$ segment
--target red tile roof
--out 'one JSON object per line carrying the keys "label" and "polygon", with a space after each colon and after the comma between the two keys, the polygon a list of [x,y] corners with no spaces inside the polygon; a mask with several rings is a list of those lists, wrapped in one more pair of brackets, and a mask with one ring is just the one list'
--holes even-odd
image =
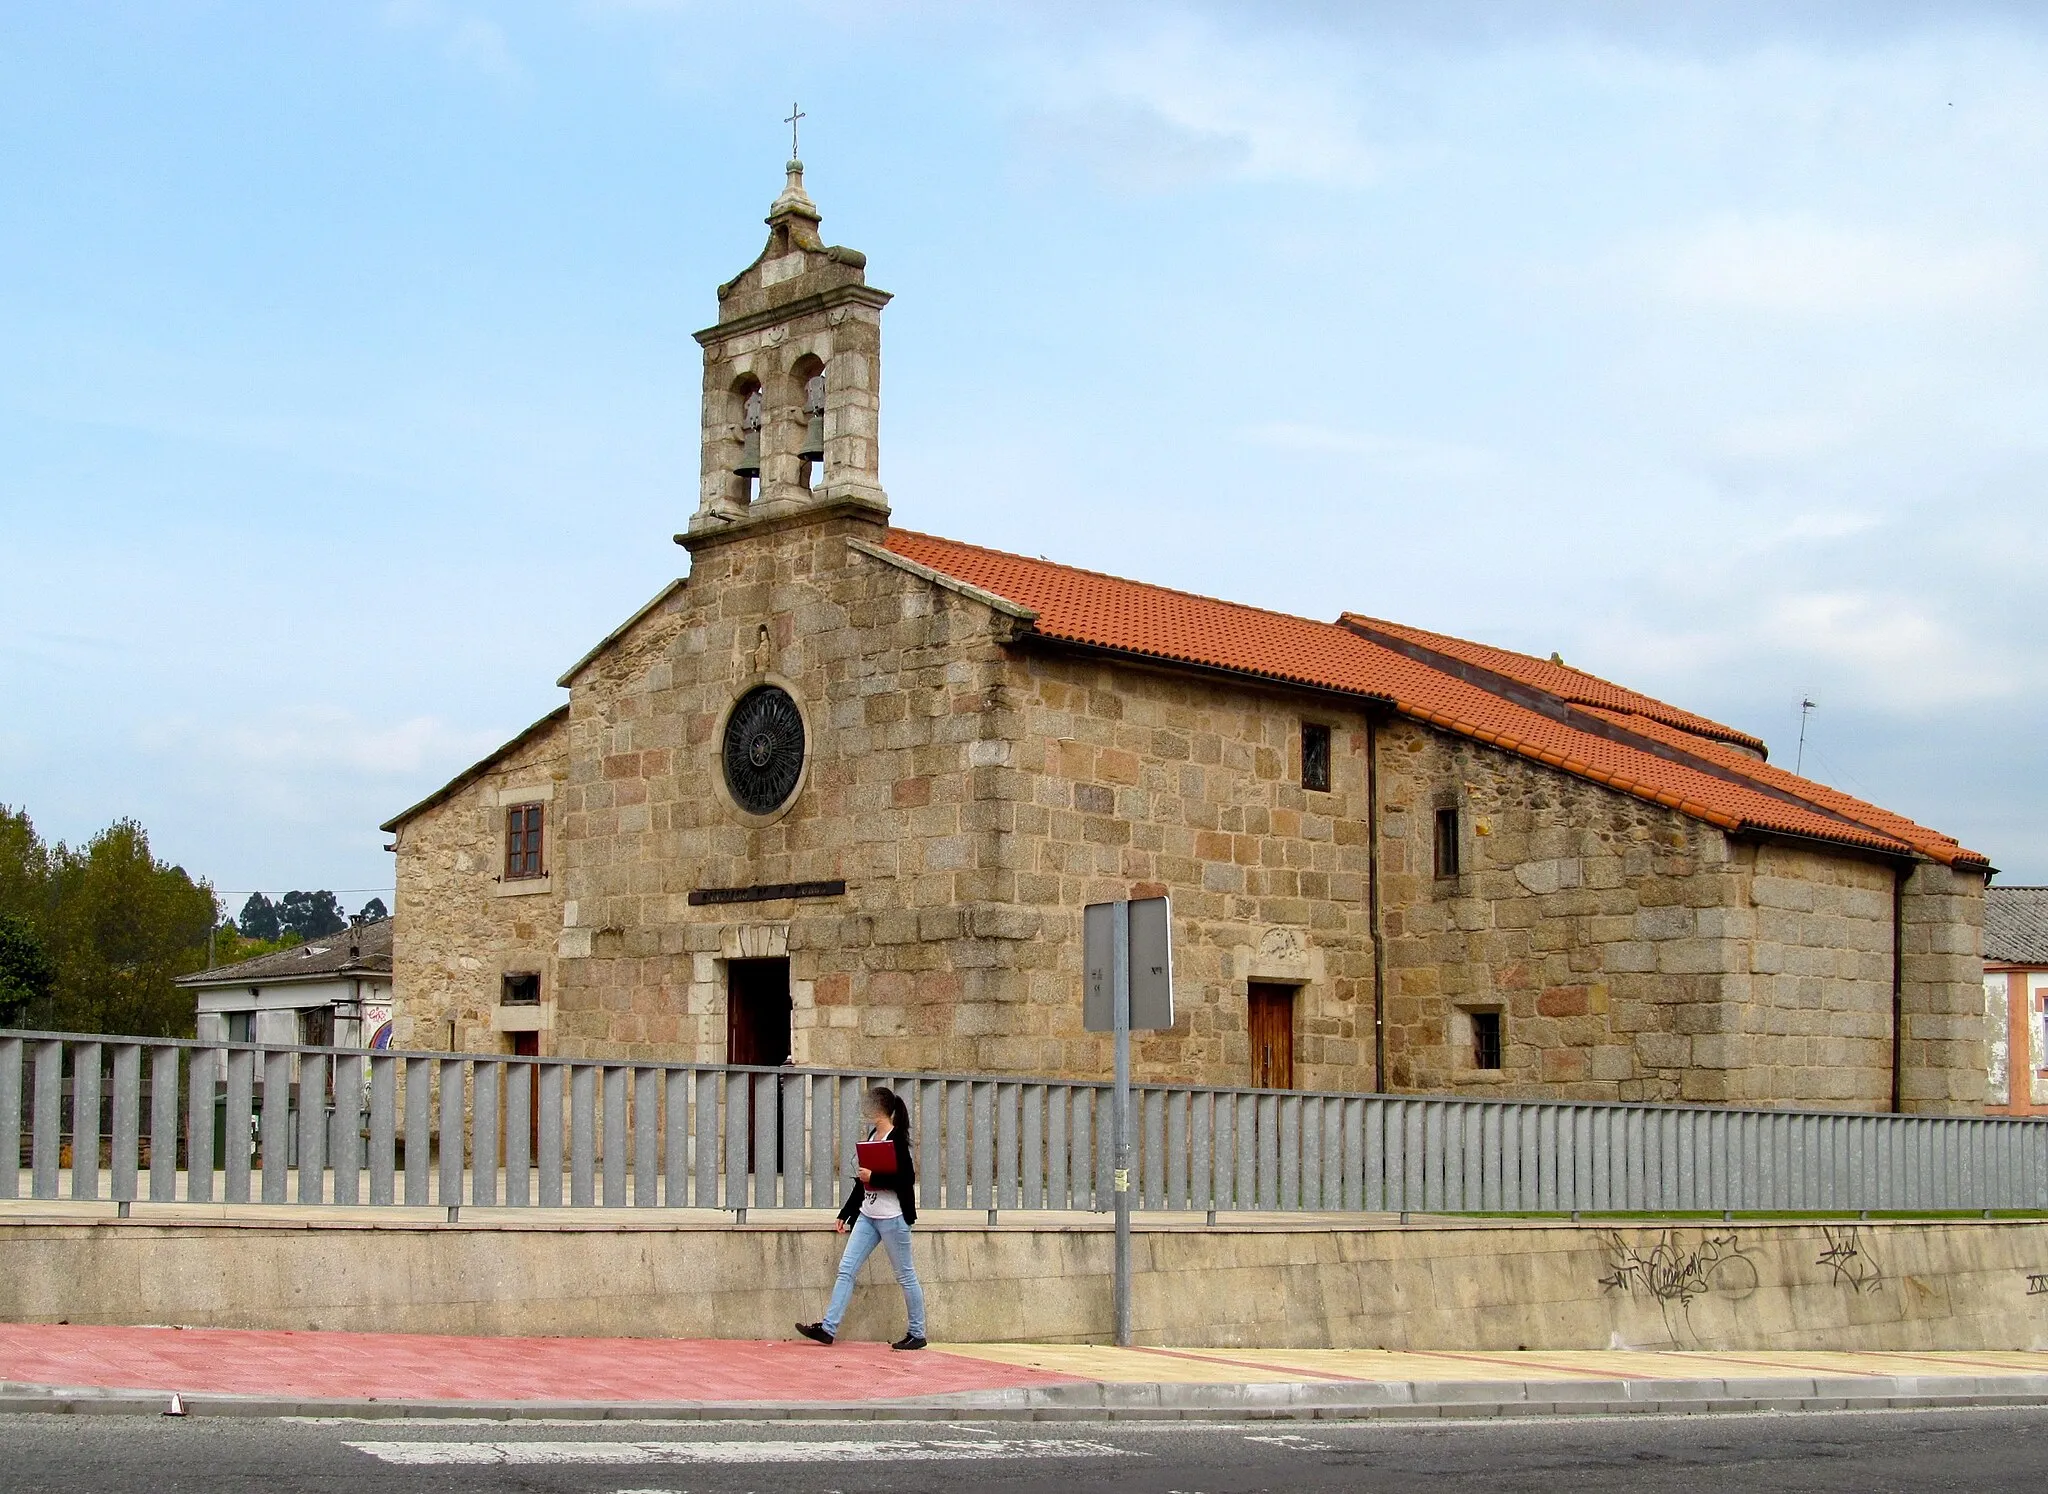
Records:
{"label": "red tile roof", "polygon": [[1341,618],[1345,624],[1400,640],[1534,687],[1566,702],[1649,718],[1704,737],[1738,744],[1763,755],[1766,746],[1759,738],[1627,688],[1565,664],[1417,628],[1347,612]]}
{"label": "red tile roof", "polygon": [[[889,551],[1035,613],[1034,633],[1047,639],[1346,693],[1388,704],[1405,716],[1540,762],[1729,829],[1783,832],[1898,854],[1920,853],[1948,863],[1983,864],[1984,858],[1910,821],[1765,765],[1712,736],[1756,740],[1580,672],[1567,670],[1572,688],[1585,697],[1605,686],[1611,705],[1557,695],[1555,713],[1531,708],[1339,624],[1319,622],[893,528],[885,541]],[[1546,694],[1528,657],[1464,645],[1497,661],[1483,666]],[[1626,729],[1611,733],[1598,728],[1606,720]]]}

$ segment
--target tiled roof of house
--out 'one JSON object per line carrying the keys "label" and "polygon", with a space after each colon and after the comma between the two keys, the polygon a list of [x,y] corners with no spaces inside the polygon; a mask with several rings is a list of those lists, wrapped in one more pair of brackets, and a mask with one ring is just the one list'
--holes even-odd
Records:
{"label": "tiled roof of house", "polygon": [[1995,886],[1987,888],[1982,950],[1987,961],[2012,964],[2048,966],[2048,886]]}
{"label": "tiled roof of house", "polygon": [[[890,530],[886,547],[894,554],[1001,597],[1035,614],[1034,633],[1046,639],[1356,695],[1391,706],[1402,714],[1733,830],[1753,830],[1816,838],[1896,854],[1919,852],[1946,863],[1987,864],[1945,836],[1765,765],[1740,750],[1665,721],[1674,714],[1745,742],[1755,740],[1611,685],[1624,704],[1603,709],[1554,695],[1532,680],[1517,679],[1517,699],[1355,630],[902,530]],[[1587,695],[1594,677],[1568,671]]]}
{"label": "tiled roof of house", "polygon": [[392,971],[392,919],[387,918],[341,930],[283,950],[180,977],[176,983],[182,986],[237,985],[304,979],[345,973],[388,974]]}
{"label": "tiled roof of house", "polygon": [[1649,718],[1707,738],[1735,743],[1763,755],[1766,744],[1753,736],[1562,663],[1348,612],[1340,619],[1347,625],[1459,661],[1539,689],[1567,702]]}

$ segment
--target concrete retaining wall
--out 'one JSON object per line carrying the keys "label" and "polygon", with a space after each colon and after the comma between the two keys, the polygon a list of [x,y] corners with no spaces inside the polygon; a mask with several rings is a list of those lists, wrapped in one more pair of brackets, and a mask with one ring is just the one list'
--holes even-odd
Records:
{"label": "concrete retaining wall", "polygon": [[[1656,1348],[2048,1349],[2048,1222],[1683,1225],[1672,1229],[1540,1222],[1399,1224],[1322,1218],[1273,1223],[1146,1223],[1137,1229],[1134,1321],[1140,1342],[1189,1346],[1348,1347],[1455,1350]],[[116,1222],[107,1206],[0,1205],[0,1320],[503,1334],[775,1338],[822,1312],[841,1243],[820,1218],[786,1217],[740,1226],[708,1213],[623,1222],[567,1213],[468,1213],[454,1226],[425,1211],[155,1208]],[[1110,1322],[1111,1233],[1098,1218],[1077,1215],[987,1227],[955,1218],[920,1222],[915,1243],[935,1340],[1103,1342]],[[863,1340],[901,1333],[902,1302],[878,1253],[843,1331]]]}

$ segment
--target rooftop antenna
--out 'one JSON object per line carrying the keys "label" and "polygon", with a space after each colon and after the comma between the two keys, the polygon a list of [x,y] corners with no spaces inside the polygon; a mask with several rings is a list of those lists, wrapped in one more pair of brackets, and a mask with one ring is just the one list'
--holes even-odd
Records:
{"label": "rooftop antenna", "polygon": [[1797,753],[1795,759],[1795,776],[1801,775],[1803,766],[1803,753],[1807,730],[1807,724],[1811,711],[1816,708],[1816,703],[1809,698],[1802,698],[1801,706],[1800,731]]}

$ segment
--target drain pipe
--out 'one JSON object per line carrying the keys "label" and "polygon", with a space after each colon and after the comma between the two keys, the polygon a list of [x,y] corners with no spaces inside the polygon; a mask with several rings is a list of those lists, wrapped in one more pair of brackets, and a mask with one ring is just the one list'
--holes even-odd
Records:
{"label": "drain pipe", "polygon": [[1894,863],[1892,913],[1890,1094],[1890,1109],[1894,1114],[1902,1111],[1903,1000],[1903,921],[1905,884],[1912,871],[1909,863]]}
{"label": "drain pipe", "polygon": [[1366,714],[1369,927],[1373,950],[1374,1089],[1376,1093],[1386,1093],[1385,988],[1386,966],[1382,925],[1377,714],[1369,710]]}

